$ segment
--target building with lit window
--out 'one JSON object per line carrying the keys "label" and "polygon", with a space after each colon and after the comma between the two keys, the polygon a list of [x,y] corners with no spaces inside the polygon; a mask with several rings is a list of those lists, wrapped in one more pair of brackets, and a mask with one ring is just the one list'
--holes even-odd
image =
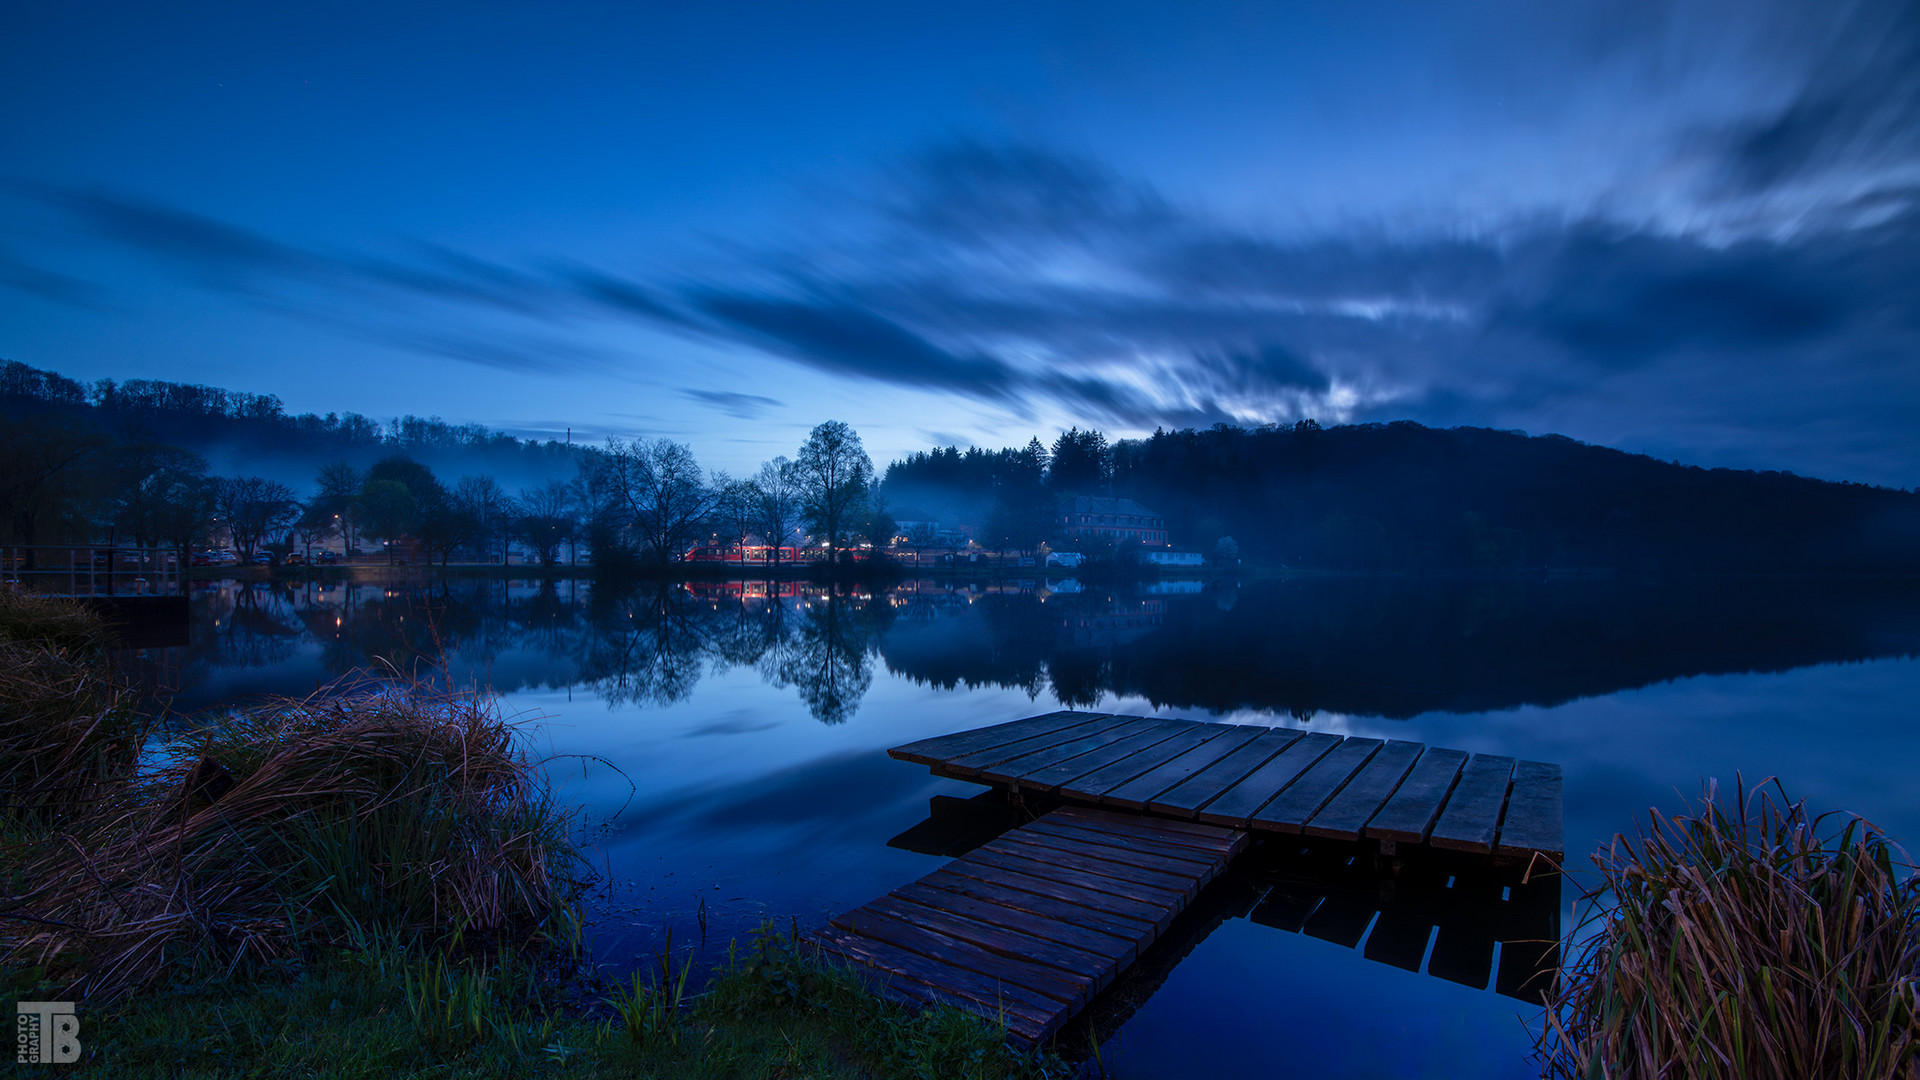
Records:
{"label": "building with lit window", "polygon": [[1077,496],[1063,503],[1063,535],[1070,539],[1104,538],[1113,540],[1134,539],[1144,545],[1165,546],[1168,542],[1165,517],[1131,499],[1115,497]]}

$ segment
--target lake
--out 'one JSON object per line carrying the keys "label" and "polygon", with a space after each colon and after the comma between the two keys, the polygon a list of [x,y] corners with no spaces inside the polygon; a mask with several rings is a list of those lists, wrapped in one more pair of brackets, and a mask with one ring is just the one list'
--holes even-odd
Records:
{"label": "lake", "polygon": [[[617,589],[578,582],[419,579],[383,585],[205,582],[194,590],[190,646],[122,655],[123,663],[189,714],[274,694],[303,695],[355,669],[413,671],[437,663],[456,684],[494,687],[508,713],[534,722],[532,744],[564,798],[582,805],[600,873],[590,923],[596,958],[617,971],[647,961],[667,940],[711,962],[766,918],[805,929],[937,868],[943,858],[887,844],[928,817],[930,798],[979,792],[885,755],[894,744],[1066,707],[1277,725],[1395,738],[1560,763],[1565,771],[1567,841],[1572,865],[1657,807],[1677,811],[1711,778],[1778,778],[1815,808],[1857,811],[1906,841],[1919,841],[1920,588],[1911,583],[1768,580],[1492,580],[1364,578],[1097,585],[1066,579],[971,583],[911,581],[881,593],[789,583],[707,581]],[[1529,1077],[1533,1009],[1507,996],[1367,959],[1353,947],[1228,916],[1178,960],[1072,1037],[1095,1041],[1111,1076]],[[1562,890],[1564,926],[1576,891]]]}

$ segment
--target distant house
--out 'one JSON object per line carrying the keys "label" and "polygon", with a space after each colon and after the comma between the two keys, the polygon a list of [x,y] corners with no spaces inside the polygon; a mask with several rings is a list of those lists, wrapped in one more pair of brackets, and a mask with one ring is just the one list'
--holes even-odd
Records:
{"label": "distant house", "polygon": [[1115,540],[1133,538],[1144,545],[1163,546],[1168,543],[1165,517],[1131,499],[1115,497],[1077,496],[1063,504],[1062,534],[1071,539],[1105,538]]}
{"label": "distant house", "polygon": [[1166,550],[1144,552],[1142,556],[1144,561],[1150,565],[1184,567],[1198,567],[1204,565],[1204,556],[1198,552]]}
{"label": "distant house", "polygon": [[1053,567],[1075,568],[1082,565],[1085,557],[1083,553],[1075,552],[1060,552],[1056,551],[1048,554],[1046,558],[1046,566]]}

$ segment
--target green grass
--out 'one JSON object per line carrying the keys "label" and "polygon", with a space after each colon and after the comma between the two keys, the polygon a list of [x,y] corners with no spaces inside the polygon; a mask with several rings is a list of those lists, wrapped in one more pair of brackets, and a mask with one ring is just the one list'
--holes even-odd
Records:
{"label": "green grass", "polygon": [[[330,953],[325,960],[264,977],[159,984],[104,1008],[81,1010],[82,1073],[93,1076],[212,1078],[261,1076],[505,1078],[529,1076],[703,1078],[1042,1080],[1071,1074],[1058,1058],[1030,1056],[1008,1049],[1001,1028],[951,1008],[917,1013],[874,999],[849,974],[811,957],[791,936],[763,933],[697,997],[674,988],[686,969],[666,962],[667,983],[643,973],[636,988],[615,989],[597,1003],[511,961],[462,963],[390,950]],[[17,997],[49,989],[22,984],[10,988]]]}

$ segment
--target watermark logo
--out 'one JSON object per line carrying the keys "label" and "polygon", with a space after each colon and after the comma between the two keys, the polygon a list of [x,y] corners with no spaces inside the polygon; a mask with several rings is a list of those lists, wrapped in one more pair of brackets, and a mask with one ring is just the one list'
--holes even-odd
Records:
{"label": "watermark logo", "polygon": [[17,1063],[26,1064],[72,1063],[78,1060],[80,1051],[78,1035],[79,1025],[72,1002],[34,1002],[22,1001],[17,1003]]}

